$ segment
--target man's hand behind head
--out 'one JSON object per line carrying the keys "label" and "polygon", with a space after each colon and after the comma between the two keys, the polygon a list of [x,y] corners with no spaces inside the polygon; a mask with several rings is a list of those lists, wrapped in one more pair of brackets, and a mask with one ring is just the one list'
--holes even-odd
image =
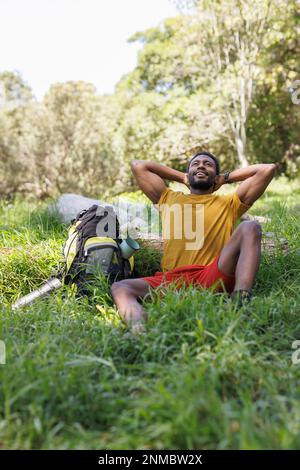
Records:
{"label": "man's hand behind head", "polygon": [[217,191],[224,183],[225,182],[224,179],[224,175],[222,174],[218,174],[220,175],[216,175],[213,189],[213,192]]}

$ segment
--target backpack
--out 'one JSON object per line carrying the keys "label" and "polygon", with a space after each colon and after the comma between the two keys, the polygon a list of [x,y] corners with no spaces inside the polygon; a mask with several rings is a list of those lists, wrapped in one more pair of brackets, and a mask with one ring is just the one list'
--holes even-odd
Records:
{"label": "backpack", "polygon": [[71,221],[71,225],[68,231],[68,238],[64,246],[63,251],[65,262],[62,272],[64,284],[77,284],[77,293],[80,295],[88,295],[89,291],[88,286],[96,282],[96,274],[100,272],[104,274],[110,285],[114,282],[119,280],[138,277],[134,264],[134,257],[132,256],[128,259],[123,258],[120,246],[121,240],[119,232],[119,222],[114,209],[110,206],[102,206],[94,205],[87,209],[82,211]]}

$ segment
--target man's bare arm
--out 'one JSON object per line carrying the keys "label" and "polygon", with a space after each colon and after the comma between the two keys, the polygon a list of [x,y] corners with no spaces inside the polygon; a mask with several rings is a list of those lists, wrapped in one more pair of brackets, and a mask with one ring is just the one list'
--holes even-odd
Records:
{"label": "man's bare arm", "polygon": [[[228,182],[233,183],[242,181],[237,190],[237,193],[240,199],[244,204],[251,205],[262,195],[274,176],[277,167],[276,164],[270,163],[272,164],[257,164],[235,170],[230,173]],[[220,175],[217,182],[217,188],[224,184],[224,175]]]}
{"label": "man's bare arm", "polygon": [[133,160],[131,163],[131,168],[139,187],[155,205],[159,200],[161,195],[166,187],[164,180],[176,181],[185,184],[186,180],[185,173],[173,169],[155,162],[140,160]]}

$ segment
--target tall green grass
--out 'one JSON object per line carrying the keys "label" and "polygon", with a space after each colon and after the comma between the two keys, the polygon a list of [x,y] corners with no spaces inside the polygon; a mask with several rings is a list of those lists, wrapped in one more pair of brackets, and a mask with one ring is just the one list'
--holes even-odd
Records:
{"label": "tall green grass", "polygon": [[[285,186],[282,180],[272,184],[271,189],[251,208],[251,213],[271,217],[272,221],[264,226],[264,230],[274,232],[277,238],[286,237],[289,243],[289,252],[285,257],[279,246],[275,255],[264,254],[255,286],[253,299],[248,309],[234,310],[224,294],[215,295],[209,290],[188,289],[177,292],[170,286],[162,300],[155,295],[144,303],[149,319],[146,336],[134,338],[120,320],[113,304],[107,284],[100,278],[90,301],[76,298],[72,289],[66,289],[23,310],[11,311],[11,304],[20,296],[35,288],[58,270],[67,229],[46,212],[46,204],[28,204],[18,200],[10,206],[3,202],[0,209],[0,339],[6,343],[6,365],[0,365],[0,442],[1,448],[20,449],[42,448],[129,449],[195,449],[300,449],[300,364],[292,364],[292,342],[300,338],[300,191],[295,187]],[[140,275],[148,275],[159,268],[160,253],[144,247],[135,257]]]}

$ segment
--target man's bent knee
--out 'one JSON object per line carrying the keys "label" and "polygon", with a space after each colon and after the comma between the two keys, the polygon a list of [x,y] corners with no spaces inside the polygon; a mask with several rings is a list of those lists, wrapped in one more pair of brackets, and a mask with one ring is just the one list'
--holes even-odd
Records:
{"label": "man's bent knee", "polygon": [[118,292],[122,291],[126,291],[130,294],[136,297],[142,297],[148,293],[149,289],[149,284],[141,279],[127,279],[115,282],[111,285],[111,292],[113,296],[114,297]]}
{"label": "man's bent knee", "polygon": [[119,291],[124,289],[129,290],[130,290],[130,286],[128,284],[127,280],[123,280],[119,281],[116,281],[112,284],[110,288],[111,292],[113,295],[117,293]]}
{"label": "man's bent knee", "polygon": [[262,235],[262,228],[260,224],[258,222],[254,221],[245,221],[240,224],[238,228],[241,232],[243,236],[249,236],[254,237],[258,239],[261,239]]}

